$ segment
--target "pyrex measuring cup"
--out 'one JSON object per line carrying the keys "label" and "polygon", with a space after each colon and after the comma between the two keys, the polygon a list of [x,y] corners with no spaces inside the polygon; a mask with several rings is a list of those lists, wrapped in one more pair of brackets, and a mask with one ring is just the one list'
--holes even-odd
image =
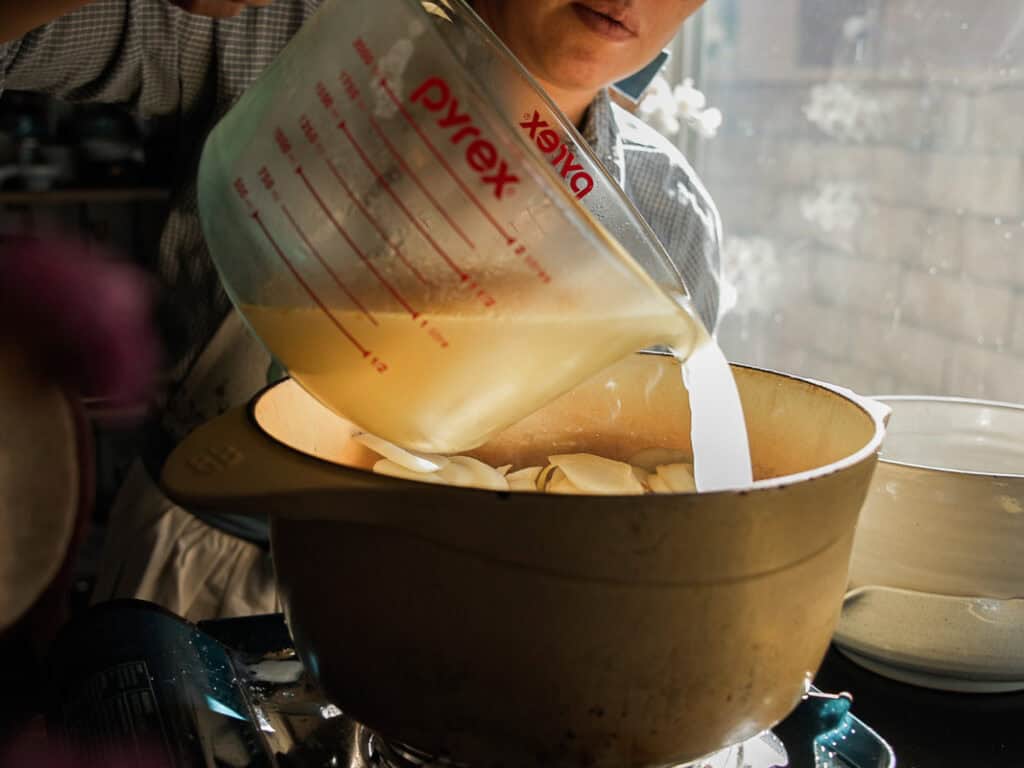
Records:
{"label": "pyrex measuring cup", "polygon": [[[210,135],[200,167],[199,198],[204,232],[227,291],[251,327],[302,386],[329,407],[377,435],[414,449],[441,452],[467,451],[618,359],[647,345],[667,343],[685,356],[707,334],[678,298],[685,290],[654,237],[601,167],[502,45],[464,4],[408,0],[328,0]],[[644,263],[642,269],[620,242]]]}

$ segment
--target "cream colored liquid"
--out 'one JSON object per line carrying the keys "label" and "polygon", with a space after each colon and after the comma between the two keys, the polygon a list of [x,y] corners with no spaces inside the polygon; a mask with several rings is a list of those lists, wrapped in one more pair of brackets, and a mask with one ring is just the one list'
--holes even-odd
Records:
{"label": "cream colored liquid", "polygon": [[705,492],[748,487],[753,479],[748,437],[741,402],[732,372],[722,351],[715,342],[709,341],[697,348],[683,363],[683,381],[688,390],[691,410],[691,442],[694,453],[694,480],[698,491]]}
{"label": "cream colored liquid", "polygon": [[[449,315],[424,315],[414,319],[407,314],[373,312],[376,325],[356,310],[332,310],[331,315],[372,354],[364,356],[318,308],[288,309],[248,306],[242,308],[251,326],[303,387],[329,408],[345,416],[365,430],[410,449],[439,453],[456,453],[476,448],[499,430],[519,420],[577,384],[581,371],[595,373],[663,335],[664,329],[680,322],[675,315],[620,317],[541,317],[518,315],[503,318]],[[608,343],[592,350],[594,336],[608,337]]]}
{"label": "cream colored liquid", "polygon": [[[502,318],[473,316],[372,313],[373,320],[354,310],[330,310],[336,326],[320,308],[285,309],[249,305],[242,309],[256,332],[306,390],[331,409],[375,435],[413,450],[452,454],[470,450],[564,392],[589,375],[652,343],[669,343],[672,335],[665,330],[679,327],[681,320],[677,314],[610,317],[516,315]],[[750,456],[740,403],[730,369],[716,344],[706,341],[684,366],[684,379],[691,397],[695,475],[698,491],[742,487],[751,482]],[[596,352],[592,348],[595,335],[608,340]],[[368,354],[364,354],[337,326],[344,328]]]}

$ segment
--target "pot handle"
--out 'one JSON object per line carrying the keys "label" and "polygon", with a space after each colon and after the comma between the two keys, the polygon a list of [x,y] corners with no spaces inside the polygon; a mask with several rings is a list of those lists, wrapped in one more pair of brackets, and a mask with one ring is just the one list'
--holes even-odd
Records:
{"label": "pot handle", "polygon": [[872,397],[857,394],[852,391],[847,389],[845,393],[862,407],[874,418],[881,422],[884,426],[888,426],[889,421],[892,414],[892,408],[888,405]]}
{"label": "pot handle", "polygon": [[312,458],[279,444],[264,434],[254,422],[247,407],[239,407],[199,426],[175,448],[163,466],[160,484],[166,495],[175,502],[186,507],[243,513],[266,512],[267,506],[255,503],[303,491],[359,487],[369,485],[362,473]]}
{"label": "pot handle", "polygon": [[842,395],[855,403],[867,412],[872,418],[881,423],[883,427],[887,426],[892,413],[892,408],[880,400],[867,396],[859,394],[848,388],[831,383],[813,379],[806,380]]}

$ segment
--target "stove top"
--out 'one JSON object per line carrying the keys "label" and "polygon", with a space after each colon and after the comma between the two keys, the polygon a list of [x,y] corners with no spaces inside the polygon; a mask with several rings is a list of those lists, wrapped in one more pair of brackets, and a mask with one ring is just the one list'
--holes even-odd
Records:
{"label": "stove top", "polygon": [[[452,768],[453,764],[386,742],[326,701],[296,656],[283,618],[279,615],[215,621],[194,626],[153,605],[138,601],[117,601],[95,607],[68,628],[55,644],[50,663],[53,694],[48,720],[51,731],[79,747],[96,748],[125,743],[163,752],[169,765],[191,768]],[[894,768],[896,759],[886,742],[851,713],[849,695],[831,695],[812,689],[793,713],[772,731],[691,764],[694,768]]]}

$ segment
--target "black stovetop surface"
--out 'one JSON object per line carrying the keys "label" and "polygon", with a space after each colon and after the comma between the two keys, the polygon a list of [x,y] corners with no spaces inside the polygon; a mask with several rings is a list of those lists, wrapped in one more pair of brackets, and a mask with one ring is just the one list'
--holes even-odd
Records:
{"label": "black stovetop surface", "polygon": [[954,693],[933,690],[893,681],[857,666],[832,645],[815,679],[815,684],[824,690],[853,691],[855,713],[885,736],[897,756],[899,768],[1024,768],[1024,692],[996,694]]}

